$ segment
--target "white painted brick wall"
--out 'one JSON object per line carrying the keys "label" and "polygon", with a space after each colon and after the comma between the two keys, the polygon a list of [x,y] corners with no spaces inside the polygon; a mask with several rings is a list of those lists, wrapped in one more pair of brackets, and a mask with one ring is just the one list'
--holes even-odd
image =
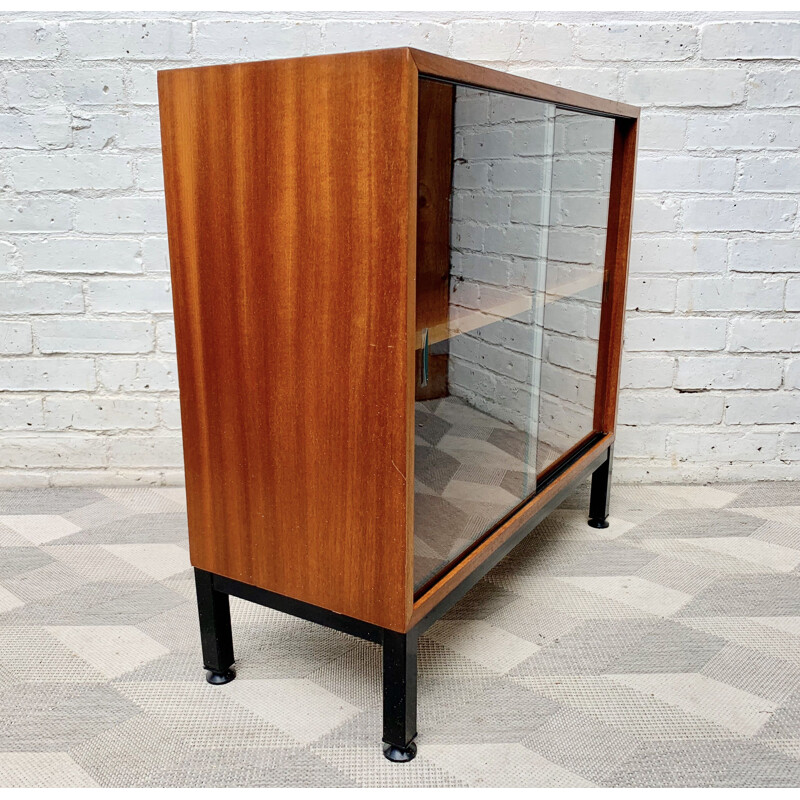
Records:
{"label": "white painted brick wall", "polygon": [[[620,13],[420,14],[337,13],[313,14],[130,13],[117,14],[19,12],[0,15],[0,485],[181,481],[181,458],[174,337],[170,305],[157,119],[156,69],[408,44],[549,82],[643,105],[640,153],[616,475],[627,480],[730,480],[800,477],[800,157],[800,18],[795,14]],[[567,368],[590,356],[576,351],[554,354]]]}

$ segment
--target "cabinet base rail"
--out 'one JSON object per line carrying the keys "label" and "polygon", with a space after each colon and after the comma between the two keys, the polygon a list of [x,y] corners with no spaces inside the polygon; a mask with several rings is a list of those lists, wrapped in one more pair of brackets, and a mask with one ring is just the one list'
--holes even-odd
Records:
{"label": "cabinet base rail", "polygon": [[383,649],[383,751],[386,758],[395,762],[408,762],[416,756],[417,678],[417,648],[419,636],[443,615],[571,493],[578,482],[592,474],[589,525],[606,528],[610,491],[612,449],[611,445],[586,462],[578,477],[569,482],[518,531],[482,563],[409,631],[402,633],[347,616],[214,573],[194,568],[203,659],[207,682],[216,685],[224,684],[236,678],[229,601],[230,595],[382,645]]}

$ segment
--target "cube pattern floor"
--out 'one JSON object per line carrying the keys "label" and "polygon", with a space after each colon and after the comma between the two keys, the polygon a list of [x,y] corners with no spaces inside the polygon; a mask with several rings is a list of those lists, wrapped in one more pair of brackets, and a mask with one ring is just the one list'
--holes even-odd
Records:
{"label": "cube pattern floor", "polygon": [[245,602],[232,601],[238,679],[214,688],[203,681],[182,488],[20,490],[0,492],[0,786],[797,786],[800,782],[800,485],[789,483],[748,485],[614,487],[611,526],[601,531],[586,526],[587,489],[578,491],[423,637],[420,646],[418,758],[406,765],[390,765],[380,752],[380,648]]}

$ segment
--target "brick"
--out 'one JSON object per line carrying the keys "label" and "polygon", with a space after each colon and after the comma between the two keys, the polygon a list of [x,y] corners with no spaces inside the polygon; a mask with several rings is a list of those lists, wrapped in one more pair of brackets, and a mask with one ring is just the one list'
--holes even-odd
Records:
{"label": "brick", "polygon": [[571,370],[560,368],[552,364],[544,363],[542,367],[540,389],[543,396],[548,395],[570,403],[582,404],[588,407],[594,402],[594,381],[591,377],[579,375]]}
{"label": "brick", "polygon": [[765,70],[758,70],[750,73],[748,81],[748,106],[756,108],[795,107],[800,106],[800,68],[789,68],[784,65],[781,69]]}
{"label": "brick", "polygon": [[672,386],[675,367],[675,360],[671,357],[656,357],[623,355],[621,367],[621,379],[620,384],[622,389],[668,388]]}
{"label": "brick", "polygon": [[[518,51],[516,57],[517,61],[554,62],[570,61],[573,57],[575,47],[572,27],[561,23],[529,22],[521,22],[521,28],[522,34]],[[573,76],[563,76],[568,80]]]}
{"label": "brick", "polygon": [[177,430],[181,430],[181,425],[180,404],[178,398],[162,398],[159,402],[159,414],[161,423],[165,428]]}
{"label": "brick", "polygon": [[38,198],[16,197],[10,200],[0,200],[0,232],[27,233],[46,233],[67,232],[72,226],[72,211],[68,201],[64,199],[58,201]]}
{"label": "brick", "polygon": [[680,206],[679,201],[673,198],[665,198],[659,199],[637,196],[634,201],[634,205],[632,226],[634,233],[641,233],[646,232],[650,233],[673,232],[677,231]]}
{"label": "brick", "polygon": [[614,452],[615,457],[654,458],[666,457],[666,449],[667,429],[659,429],[649,425],[641,427],[634,425],[619,424],[616,429]]}
{"label": "brick", "polygon": [[512,198],[508,196],[494,196],[482,194],[473,195],[465,193],[459,193],[454,195],[452,199],[453,219],[461,221],[472,221],[484,224],[507,225],[511,219],[511,206]]}
{"label": "brick", "polygon": [[[610,162],[607,158],[601,157],[592,158],[577,154],[568,154],[562,158],[556,157],[553,162],[552,183],[553,192],[566,191],[577,191],[602,193],[607,192],[610,174]],[[537,187],[542,183],[527,185]]]}
{"label": "brick", "polygon": [[625,328],[625,348],[629,351],[668,351],[721,350],[725,347],[726,320],[722,318],[670,318],[669,317],[634,317],[627,320]]}
{"label": "brick", "polygon": [[576,50],[577,55],[584,60],[611,61],[679,61],[689,58],[693,53],[698,33],[693,25],[681,24],[657,23],[653,24],[637,23],[620,23],[618,24],[597,24],[583,25],[578,28]]}
{"label": "brick", "polygon": [[786,362],[784,382],[786,389],[800,389],[800,359],[793,359]]}
{"label": "brick", "polygon": [[627,306],[628,310],[645,311],[658,311],[669,312],[675,309],[676,288],[677,284],[675,280],[664,278],[640,277],[632,276],[628,283],[627,298]]}
{"label": "brick", "polygon": [[317,24],[297,22],[219,20],[201,21],[197,21],[195,48],[200,58],[270,59],[292,57],[322,52],[322,40],[321,29]]}
{"label": "brick", "polygon": [[736,174],[737,162],[734,158],[670,157],[656,159],[640,158],[637,163],[636,191],[647,192],[695,192],[700,188],[705,192],[724,192],[732,190]]}
{"label": "brick", "polygon": [[723,239],[684,237],[679,238],[663,237],[648,239],[634,237],[631,248],[630,261],[630,269],[632,276],[641,273],[725,273],[727,260],[727,241]]}
{"label": "brick", "polygon": [[714,389],[777,389],[781,384],[782,362],[774,358],[720,355],[708,357],[679,356],[675,388],[696,391]]}
{"label": "brick", "polygon": [[68,469],[53,468],[48,472],[49,485],[53,487],[80,487],[93,486],[97,487],[106,486],[111,487],[132,486],[157,486],[170,485],[165,482],[165,472],[154,470],[119,470],[111,466],[100,469]]}
{"label": "brick", "polygon": [[780,279],[766,279],[758,277],[725,277],[693,278],[681,279],[678,284],[677,303],[678,310],[686,312],[703,311],[737,311],[744,309],[751,311],[783,310],[784,281]]}
{"label": "brick", "polygon": [[50,320],[37,323],[36,336],[40,353],[136,353],[152,351],[153,345],[153,327],[151,322],[135,320],[98,320],[75,319],[71,320]]}
{"label": "brick", "polygon": [[780,149],[795,150],[800,136],[800,115],[755,113],[753,114],[739,113],[734,116],[696,116],[689,119],[687,126],[686,149],[732,149],[742,150],[751,149],[761,151],[767,149]]}
{"label": "brick", "polygon": [[[800,461],[800,433],[796,432],[788,432],[781,435],[780,446],[780,456],[783,461]],[[776,476],[777,480],[786,479],[786,464],[782,462],[779,466],[783,476]]]}
{"label": "brick", "polygon": [[31,125],[27,118],[20,114],[1,113],[0,118],[0,148],[29,149],[37,149],[39,145],[34,136]]}
{"label": "brick", "polygon": [[167,240],[163,237],[147,237],[142,244],[142,260],[145,272],[149,273],[160,272],[169,272],[170,266]]}
{"label": "brick", "polygon": [[101,150],[110,147],[123,150],[132,149],[160,149],[161,145],[159,121],[157,114],[145,113],[141,111],[134,114],[105,113],[91,114],[85,113],[76,118],[75,133],[75,142],[77,146],[86,149]]}
{"label": "brick", "polygon": [[627,392],[621,395],[618,414],[621,421],[629,425],[688,425],[717,424],[722,421],[724,401],[723,395],[714,395],[703,393],[684,393],[673,390],[641,390],[636,393]]}
{"label": "brick", "polygon": [[92,68],[79,69],[39,69],[16,72],[8,76],[7,85],[8,102],[13,106],[23,108],[45,105],[50,106],[66,103],[86,106],[116,104],[124,102],[124,71],[117,67]]}
{"label": "brick", "polygon": [[30,323],[24,322],[10,322],[0,321],[0,354],[4,355],[15,354],[26,354],[32,352],[32,328]]}
{"label": "brick", "polygon": [[87,233],[111,234],[120,233],[166,233],[166,219],[163,198],[126,198],[79,199],[76,204],[75,225],[77,230]]}
{"label": "brick", "polygon": [[70,53],[73,57],[84,60],[124,59],[181,59],[188,58],[191,45],[191,23],[177,20],[150,20],[144,21],[104,20],[103,21],[69,22],[63,25]]}
{"label": "brick", "polygon": [[145,359],[99,359],[98,364],[98,374],[101,385],[111,392],[155,392],[178,389],[177,364],[174,358],[168,360],[149,357]]}
{"label": "brick", "polygon": [[539,255],[539,239],[537,230],[524,225],[515,225],[499,228],[486,228],[484,238],[486,252],[495,253],[501,256],[510,254],[523,257],[534,258]]}
{"label": "brick", "polygon": [[800,193],[800,156],[781,156],[777,157],[745,158],[740,159],[740,173],[738,187],[741,191],[770,192],[776,192],[790,194]]}
{"label": "brick", "polygon": [[5,397],[0,399],[0,427],[4,430],[20,430],[41,429],[44,423],[41,397]]}
{"label": "brick", "polygon": [[673,114],[661,114],[650,112],[645,112],[640,119],[640,126],[638,146],[640,150],[682,150],[685,142],[687,126],[687,118]]}
{"label": "brick", "polygon": [[158,468],[183,466],[183,460],[182,441],[180,435],[151,435],[146,436],[120,435],[112,438],[109,442],[109,457],[112,464],[122,467],[154,467]]}
{"label": "brick", "polygon": [[52,155],[27,155],[10,158],[7,163],[16,190],[39,191],[67,191],[81,189],[97,190],[124,189],[132,186],[133,180],[131,161],[127,156],[107,155],[79,155],[56,154]]}
{"label": "brick", "polygon": [[778,433],[742,432],[727,429],[722,431],[673,431],[669,433],[667,445],[669,454],[674,454],[678,459],[697,462],[740,461],[758,462],[769,461],[776,457],[778,448]]}
{"label": "brick", "polygon": [[362,22],[349,20],[325,23],[323,30],[323,48],[325,52],[345,52],[351,50],[359,50],[410,46],[442,54],[448,54],[450,31],[445,25],[425,22]]}
{"label": "brick", "polygon": [[490,96],[488,92],[479,93],[474,90],[467,90],[457,87],[454,111],[455,127],[460,128],[466,126],[485,123],[489,121],[490,109]]}
{"label": "brick", "polygon": [[160,156],[139,157],[135,162],[136,180],[138,188],[143,191],[149,191],[164,192],[164,180],[162,160]]}
{"label": "brick", "polygon": [[133,280],[96,280],[89,283],[88,300],[90,309],[96,312],[171,313],[173,309],[169,279],[152,279],[140,278]]}
{"label": "brick", "polygon": [[453,274],[463,277],[469,280],[479,280],[484,283],[488,283],[500,286],[507,286],[509,282],[509,264],[506,260],[473,253],[461,253],[453,252],[452,257],[452,264]]}
{"label": "brick", "polygon": [[39,147],[50,150],[57,150],[64,149],[70,146],[72,142],[72,117],[66,106],[59,105],[40,109],[36,109],[26,115],[32,130],[35,141]]}
{"label": "brick", "polygon": [[[575,229],[556,229],[551,230],[548,239],[548,259],[562,262],[568,264],[578,264],[593,265],[601,268],[603,263],[605,250],[605,236],[603,232],[587,230],[580,232]],[[530,254],[534,258],[538,252],[538,242]],[[537,241],[531,237],[533,242]]]}
{"label": "brick", "polygon": [[765,272],[769,273],[784,272],[800,272],[800,242],[795,238],[783,240],[769,239],[759,239],[753,240],[737,239],[732,242],[730,258],[730,269],[739,272]]}
{"label": "brick", "polygon": [[800,392],[734,392],[727,397],[725,405],[725,420],[728,425],[754,425],[786,423],[791,424],[798,422],[798,409],[800,409]]}
{"label": "brick", "polygon": [[488,175],[489,165],[485,163],[478,163],[466,164],[459,162],[454,165],[453,176],[453,188],[456,190],[479,190],[485,188],[488,182]]}
{"label": "brick", "polygon": [[0,148],[6,148],[27,150],[52,149],[62,149],[68,146],[71,140],[70,115],[64,107],[37,109],[35,113],[0,113]]}
{"label": "brick", "polygon": [[463,137],[460,156],[469,160],[506,158],[511,157],[513,149],[513,138],[511,130],[503,130],[487,129],[472,133],[465,133]]}
{"label": "brick", "polygon": [[96,384],[94,361],[86,358],[15,358],[0,360],[0,391],[85,391],[94,389]]}
{"label": "brick", "polygon": [[613,99],[619,99],[620,95],[619,86],[619,70],[601,67],[593,68],[569,67],[542,67],[538,63],[528,66],[515,66],[513,70],[514,74],[534,79],[549,84],[568,88]]}
{"label": "brick", "polygon": [[2,292],[0,292],[0,314],[12,315],[79,314],[84,310],[84,301],[80,282],[75,281],[65,282],[42,281],[26,283],[4,283]]}
{"label": "brick", "polygon": [[153,429],[158,423],[158,401],[154,399],[147,399],[132,397],[110,398],[55,394],[44,398],[44,420],[47,428],[58,430],[102,430]]}
{"label": "brick", "polygon": [[19,247],[23,269],[27,272],[81,273],[101,274],[106,273],[138,273],[142,271],[139,241],[128,239],[101,239],[51,238],[43,241],[33,240],[20,242]]}
{"label": "brick", "polygon": [[785,310],[790,311],[800,311],[800,278],[793,278],[787,282],[786,287]]}
{"label": "brick", "polygon": [[584,338],[588,336],[587,329],[587,309],[579,303],[570,303],[563,301],[553,302],[546,305],[544,311],[544,329]]}
{"label": "brick", "polygon": [[3,446],[0,450],[0,467],[31,468],[51,468],[55,466],[84,467],[100,467],[106,464],[105,444],[103,440],[91,435],[80,436],[37,433],[35,436],[21,437],[4,437]]}
{"label": "brick", "polygon": [[[550,224],[556,226],[560,225],[567,226],[606,228],[608,216],[608,198],[604,196],[596,196],[573,194],[564,194],[552,193],[550,197]],[[538,208],[544,198],[540,195],[529,196],[534,202],[527,204],[525,221],[536,222],[541,219],[541,215],[537,214]],[[519,200],[521,196],[515,194],[512,203],[512,221],[523,221],[522,215],[516,211],[520,206]]]}
{"label": "brick", "polygon": [[10,273],[14,271],[12,260],[15,250],[14,246],[8,242],[0,242],[0,273]]}
{"label": "brick", "polygon": [[162,352],[167,353],[175,353],[176,351],[174,322],[170,320],[168,321],[158,321],[156,327],[156,333],[157,349]]}
{"label": "brick", "polygon": [[643,69],[630,71],[624,81],[623,96],[631,103],[639,105],[723,107],[738,104],[744,100],[745,72],[736,68],[705,69],[682,67],[674,70],[662,69]]}
{"label": "brick", "polygon": [[127,90],[128,101],[135,105],[158,105],[158,98],[156,72],[149,66],[142,66],[132,65],[126,77]]}
{"label": "brick", "polygon": [[56,58],[60,52],[60,47],[58,33],[58,23],[45,23],[40,21],[28,20],[13,21],[9,20],[0,22],[0,60],[36,60]]}
{"label": "brick", "polygon": [[450,48],[450,57],[478,61],[506,61],[514,59],[521,43],[522,31],[519,23],[495,21],[459,21],[450,26],[452,41]]}
{"label": "brick", "polygon": [[590,374],[596,369],[597,361],[597,345],[596,341],[572,339],[562,336],[554,336],[545,334],[545,360],[562,367],[586,374]]}
{"label": "brick", "polygon": [[699,232],[714,231],[726,232],[731,230],[760,232],[789,231],[793,230],[797,209],[797,201],[783,198],[741,198],[737,199],[719,198],[688,199],[684,205],[684,226],[686,230]]}
{"label": "brick", "polygon": [[729,349],[733,352],[800,352],[800,319],[756,319],[735,319],[731,321],[731,332]]}
{"label": "brick", "polygon": [[701,30],[701,58],[706,59],[729,60],[783,59],[800,59],[800,23],[779,21],[737,21],[735,22],[717,22],[704,25]]}

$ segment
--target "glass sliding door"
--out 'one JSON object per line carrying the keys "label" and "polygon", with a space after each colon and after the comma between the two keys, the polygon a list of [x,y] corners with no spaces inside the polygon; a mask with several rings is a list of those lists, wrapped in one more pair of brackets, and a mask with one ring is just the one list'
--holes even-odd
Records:
{"label": "glass sliding door", "polygon": [[[415,447],[415,587],[420,589],[537,490],[537,474],[591,431],[603,262],[604,218],[598,228],[592,225],[602,214],[602,191],[607,205],[610,149],[606,166],[590,125],[573,134],[569,115],[552,104],[446,83],[421,80],[419,97],[416,360]],[[578,236],[579,248],[569,246],[571,236]],[[580,359],[569,356],[574,347]]]}
{"label": "glass sliding door", "polygon": [[540,389],[539,444],[537,471],[541,472],[594,430],[593,422],[601,305],[603,288],[614,121],[604,117],[556,109],[547,259],[546,292],[543,317],[544,343]]}

